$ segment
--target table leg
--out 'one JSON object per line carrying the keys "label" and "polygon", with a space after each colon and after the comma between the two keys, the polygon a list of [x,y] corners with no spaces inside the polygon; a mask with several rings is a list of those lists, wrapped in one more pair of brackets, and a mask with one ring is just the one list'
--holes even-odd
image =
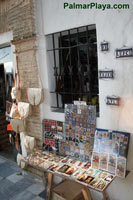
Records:
{"label": "table leg", "polygon": [[110,199],[106,191],[106,190],[102,192],[104,199],[105,200],[110,200]]}
{"label": "table leg", "polygon": [[51,190],[53,182],[53,174],[52,173],[48,173],[48,180],[47,191],[47,195],[46,200],[50,200],[51,198],[52,191]]}
{"label": "table leg", "polygon": [[84,187],[82,190],[82,195],[83,193],[84,200],[91,200],[91,196],[90,191],[87,187]]}

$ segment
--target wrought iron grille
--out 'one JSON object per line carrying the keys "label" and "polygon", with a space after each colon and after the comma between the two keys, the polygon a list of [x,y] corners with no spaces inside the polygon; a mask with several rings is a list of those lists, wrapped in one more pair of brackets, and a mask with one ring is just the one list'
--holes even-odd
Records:
{"label": "wrought iron grille", "polygon": [[80,100],[78,99],[85,100],[89,104],[97,105],[97,112],[99,109],[98,96],[99,92],[98,79],[98,65],[97,50],[97,46],[96,29],[94,25],[90,25],[92,26],[87,26],[73,29],[48,35],[48,41],[47,46],[50,48],[47,50],[50,55],[49,59],[51,60],[50,65],[53,65],[53,72],[55,79],[55,81],[50,89],[51,94],[53,95],[52,99],[54,99],[51,107],[55,109],[64,108],[65,104],[71,103],[75,100]]}

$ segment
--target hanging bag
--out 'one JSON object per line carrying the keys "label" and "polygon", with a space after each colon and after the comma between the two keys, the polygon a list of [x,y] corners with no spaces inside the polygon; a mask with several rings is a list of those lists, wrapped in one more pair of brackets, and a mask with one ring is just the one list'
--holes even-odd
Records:
{"label": "hanging bag", "polygon": [[12,127],[13,130],[17,133],[19,133],[25,131],[25,121],[21,119],[11,119],[10,123]]}
{"label": "hanging bag", "polygon": [[20,100],[21,96],[20,83],[19,69],[18,66],[18,57],[16,57],[16,63],[17,71],[15,73],[14,83],[14,87],[12,87],[11,94],[12,99]]}
{"label": "hanging bag", "polygon": [[19,153],[17,155],[17,163],[19,167],[23,169],[24,168],[28,165],[27,164],[26,165],[25,160],[23,156]]}
{"label": "hanging bag", "polygon": [[36,106],[42,103],[44,98],[44,92],[42,88],[28,88],[27,91],[28,100],[31,105]]}
{"label": "hanging bag", "polygon": [[28,152],[32,151],[35,147],[35,138],[30,136],[25,136],[24,138],[24,142],[27,152]]}
{"label": "hanging bag", "polygon": [[10,113],[10,118],[20,118],[20,116],[18,110],[18,106],[14,103],[13,102]]}
{"label": "hanging bag", "polygon": [[20,117],[24,119],[28,117],[31,113],[31,108],[29,103],[22,102],[18,102],[18,110]]}

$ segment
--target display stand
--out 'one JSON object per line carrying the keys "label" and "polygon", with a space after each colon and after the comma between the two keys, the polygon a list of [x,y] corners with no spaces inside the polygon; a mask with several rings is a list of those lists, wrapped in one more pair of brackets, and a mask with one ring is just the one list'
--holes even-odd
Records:
{"label": "display stand", "polygon": [[[53,174],[49,172],[48,173],[48,180],[47,191],[47,195],[46,200],[50,200],[51,199],[52,189],[53,182],[54,174]],[[81,191],[85,200],[91,200],[91,195],[89,189],[86,187],[84,187]],[[78,198],[76,197],[72,200],[76,200]]]}
{"label": "display stand", "polygon": [[[49,172],[48,173],[48,178],[47,191],[47,195],[46,200],[51,200],[52,190],[53,181],[54,177],[54,174],[53,174]],[[86,186],[85,185],[81,191],[82,194],[84,198],[84,200],[92,200],[90,190],[90,188]],[[104,199],[105,200],[110,200],[109,196],[107,194],[106,189],[102,192]],[[72,199],[75,200],[76,200],[76,198]],[[82,184],[81,182],[80,184]]]}
{"label": "display stand", "polygon": [[[36,169],[41,171],[46,174],[47,174],[47,185],[46,183],[47,191],[46,200],[51,200],[53,186],[54,184],[53,185],[54,176],[56,176],[60,177],[64,180],[69,180],[77,183],[77,181],[73,179],[70,176],[66,176],[62,174],[58,174],[57,172],[52,172],[48,170],[41,168],[42,167],[32,165],[25,161],[26,164],[30,166],[35,168]],[[110,182],[111,183],[107,185],[103,191],[101,191],[97,189],[87,185],[86,186],[83,182],[79,182],[78,180],[78,183],[82,185],[83,186],[83,190],[82,188],[81,192],[84,198],[84,200],[92,200],[91,196],[90,189],[92,189],[98,192],[102,193],[104,200],[110,200],[109,196],[107,194],[106,190],[110,184],[111,184],[114,179]],[[76,198],[73,199],[76,200]]]}

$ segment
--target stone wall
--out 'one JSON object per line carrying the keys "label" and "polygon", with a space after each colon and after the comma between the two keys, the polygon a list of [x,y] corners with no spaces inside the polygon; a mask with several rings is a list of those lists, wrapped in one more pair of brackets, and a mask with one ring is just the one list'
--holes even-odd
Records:
{"label": "stone wall", "polygon": [[[26,92],[26,88],[39,87],[38,66],[37,67],[36,54],[36,42],[35,23],[34,10],[35,12],[34,1],[35,0],[1,0],[0,3],[0,33],[6,32],[9,31],[13,31],[13,41],[10,42],[14,45],[15,45],[15,53],[18,58],[18,66],[20,77],[20,87],[22,91],[22,97],[21,101],[23,101],[27,102]],[[32,114],[26,121],[27,128],[26,131],[27,135],[34,136],[37,140],[37,144],[41,146],[42,136],[42,132],[40,114],[40,108],[39,106],[37,107],[33,107],[32,110],[33,110]]]}

